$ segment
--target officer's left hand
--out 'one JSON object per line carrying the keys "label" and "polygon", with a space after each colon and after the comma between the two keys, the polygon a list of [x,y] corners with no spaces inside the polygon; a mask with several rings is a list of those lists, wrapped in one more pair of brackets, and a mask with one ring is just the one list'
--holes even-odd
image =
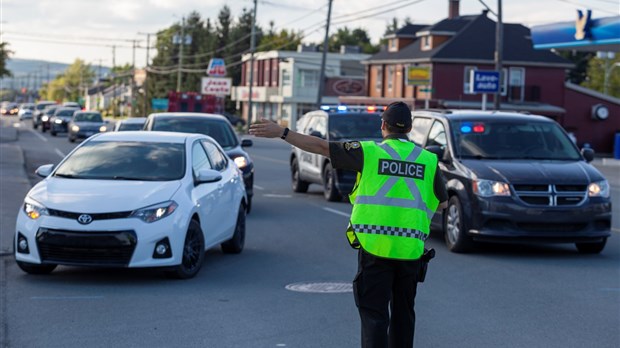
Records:
{"label": "officer's left hand", "polygon": [[258,137],[274,138],[282,136],[283,132],[284,132],[284,128],[275,123],[264,118],[261,118],[260,120],[250,126],[249,133]]}

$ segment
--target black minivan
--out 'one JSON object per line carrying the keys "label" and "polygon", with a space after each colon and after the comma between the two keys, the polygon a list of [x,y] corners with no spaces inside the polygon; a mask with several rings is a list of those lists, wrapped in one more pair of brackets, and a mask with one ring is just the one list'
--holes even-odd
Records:
{"label": "black minivan", "polygon": [[452,252],[469,251],[476,241],[575,243],[580,253],[601,253],[611,232],[611,205],[609,184],[602,174],[589,163],[595,157],[592,149],[579,150],[559,124],[547,117],[517,113],[470,110],[412,111],[413,123],[410,140],[438,154],[442,171],[450,197],[447,210],[433,218],[433,227],[443,231],[446,244]]}

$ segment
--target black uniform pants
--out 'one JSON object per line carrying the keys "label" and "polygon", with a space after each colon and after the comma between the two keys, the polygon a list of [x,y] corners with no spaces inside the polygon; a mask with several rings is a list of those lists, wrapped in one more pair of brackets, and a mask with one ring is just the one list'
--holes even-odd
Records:
{"label": "black uniform pants", "polygon": [[353,283],[353,288],[355,300],[361,318],[362,340],[362,348],[396,348],[413,347],[415,320],[414,302],[416,293],[420,261],[406,261],[394,260],[376,257],[360,249],[358,259],[358,272]]}

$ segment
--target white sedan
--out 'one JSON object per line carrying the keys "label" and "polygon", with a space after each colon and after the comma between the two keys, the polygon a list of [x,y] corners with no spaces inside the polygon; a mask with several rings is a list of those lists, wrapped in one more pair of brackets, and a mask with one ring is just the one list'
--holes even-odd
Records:
{"label": "white sedan", "polygon": [[39,167],[36,173],[45,178],[29,191],[17,218],[15,241],[15,257],[20,268],[27,273],[42,274],[51,272],[59,265],[126,267],[165,267],[169,274],[179,278],[192,278],[200,270],[206,250],[220,244],[224,253],[239,253],[243,250],[245,237],[245,219],[247,200],[241,172],[213,139],[205,135],[181,133],[128,131],[97,134],[81,143],[55,169],[52,164]]}

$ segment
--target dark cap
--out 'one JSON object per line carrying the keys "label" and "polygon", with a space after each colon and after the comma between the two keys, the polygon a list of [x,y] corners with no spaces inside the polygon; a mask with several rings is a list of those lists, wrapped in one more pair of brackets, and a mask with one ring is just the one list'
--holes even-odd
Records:
{"label": "dark cap", "polygon": [[410,108],[403,102],[395,102],[388,105],[386,109],[382,114],[382,119],[388,124],[393,127],[404,129],[409,129],[412,125],[412,117]]}

